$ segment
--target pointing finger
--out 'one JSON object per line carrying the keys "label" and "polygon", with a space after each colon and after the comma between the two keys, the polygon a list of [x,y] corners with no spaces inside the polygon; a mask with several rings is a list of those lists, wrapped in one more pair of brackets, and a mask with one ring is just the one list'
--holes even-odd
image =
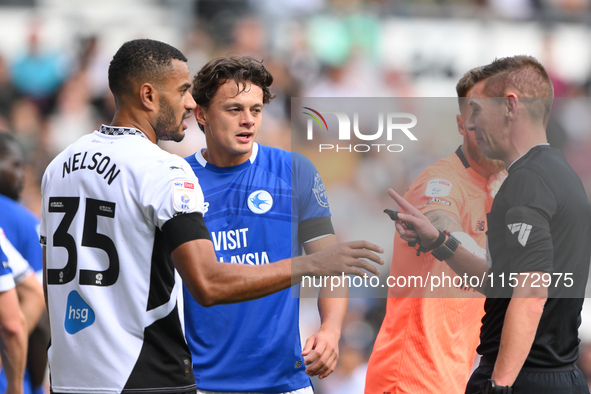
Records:
{"label": "pointing finger", "polygon": [[414,215],[415,215],[421,212],[409,203],[401,196],[393,190],[394,189],[388,188],[388,193],[393,200],[403,209],[403,211],[409,214]]}

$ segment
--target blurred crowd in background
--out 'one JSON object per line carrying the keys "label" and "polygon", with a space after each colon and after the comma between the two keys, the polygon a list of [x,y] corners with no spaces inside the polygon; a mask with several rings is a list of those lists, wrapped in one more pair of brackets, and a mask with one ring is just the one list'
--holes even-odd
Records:
{"label": "blurred crowd in background", "polygon": [[[562,150],[583,180],[590,197],[591,188],[591,54],[591,0],[159,0],[102,0],[100,5],[71,0],[0,0],[0,131],[14,133],[26,154],[27,185],[22,202],[37,215],[40,211],[39,181],[49,161],[72,141],[111,121],[115,105],[107,84],[107,71],[112,54],[128,39],[147,37],[167,42],[184,51],[193,74],[211,58],[226,54],[249,55],[263,61],[275,78],[272,90],[277,96],[266,108],[259,142],[291,150],[291,97],[454,97],[456,80],[467,70],[502,56],[525,54],[536,56],[547,68],[553,80],[557,98],[549,131],[550,143]],[[359,155],[347,168],[334,168],[318,163],[331,202],[337,234],[343,240],[366,238],[362,230],[338,232],[362,215],[384,227],[377,242],[389,250],[384,257],[389,263],[394,228],[380,210],[393,205],[384,191],[390,186],[402,193],[415,176],[426,166],[451,153],[462,141],[455,127],[455,118],[431,131],[439,137],[424,143],[411,155],[401,155],[396,164],[376,165],[381,155]],[[385,298],[351,298],[341,342],[341,358],[336,372],[323,382],[315,381],[317,393],[361,393],[365,376],[365,365],[384,314]],[[205,145],[202,134],[193,120],[182,143],[161,142],[162,148],[187,157]],[[302,336],[310,332],[317,323],[313,297],[302,299]],[[581,359],[582,369],[591,377],[591,355],[586,344]],[[585,343],[591,341],[591,325],[584,326],[581,335]],[[448,144],[433,143],[443,135],[450,140]],[[345,218],[336,214],[342,211],[351,213]]]}

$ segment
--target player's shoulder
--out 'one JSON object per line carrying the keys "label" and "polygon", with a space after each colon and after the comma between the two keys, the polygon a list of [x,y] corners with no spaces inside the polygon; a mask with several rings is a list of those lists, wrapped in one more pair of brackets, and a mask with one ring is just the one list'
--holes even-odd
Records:
{"label": "player's shoulder", "polygon": [[267,146],[259,144],[256,160],[254,162],[259,170],[265,171],[273,174],[277,177],[282,179],[286,182],[291,183],[294,179],[298,185],[306,180],[310,182],[318,181],[319,175],[315,166],[309,158],[298,152],[294,152],[274,147]]}
{"label": "player's shoulder", "polygon": [[0,195],[0,212],[11,212],[11,215],[7,215],[2,219],[8,219],[13,218],[13,222],[21,225],[38,224],[39,222],[38,218],[31,212],[21,204],[1,194]]}
{"label": "player's shoulder", "polygon": [[267,161],[274,162],[285,163],[289,163],[292,159],[297,153],[285,150],[280,148],[259,144],[257,144],[257,158]]}
{"label": "player's shoulder", "polygon": [[[145,163],[140,166],[140,171],[146,176],[150,178],[166,180],[171,180],[179,178],[195,178],[195,174],[190,164],[183,158],[175,154],[163,150],[156,146],[153,147],[157,148],[153,150],[152,155]],[[144,171],[145,168],[149,171]]]}
{"label": "player's shoulder", "polygon": [[86,134],[81,137],[69,145],[55,156],[50,162],[47,167],[45,174],[49,173],[53,170],[61,170],[63,163],[67,161],[75,152],[82,151],[85,147],[89,145],[93,134]]}
{"label": "player's shoulder", "polygon": [[507,190],[520,189],[524,188],[528,189],[545,186],[556,182],[561,183],[565,174],[561,170],[562,164],[554,151],[545,149],[541,149],[538,151],[531,151],[509,166],[508,176],[505,182]]}
{"label": "player's shoulder", "polygon": [[296,171],[301,168],[314,167],[312,161],[302,153],[298,152],[289,151],[279,148],[262,145],[259,145],[259,156],[266,161],[284,166],[291,167]]}
{"label": "player's shoulder", "polygon": [[420,205],[428,205],[432,202],[438,202],[450,207],[454,201],[463,200],[467,197],[467,190],[473,190],[473,185],[465,183],[472,179],[467,172],[469,167],[467,168],[456,153],[454,153],[428,166],[412,181],[404,195],[406,199]]}
{"label": "player's shoulder", "polygon": [[195,167],[198,163],[200,161],[196,158],[199,154],[199,152],[197,152],[185,157],[183,159],[191,165],[191,167]]}
{"label": "player's shoulder", "polygon": [[455,153],[434,163],[423,169],[413,182],[416,185],[420,185],[431,182],[433,184],[439,183],[430,181],[441,180],[440,184],[444,186],[446,182],[454,184],[459,182],[465,178],[465,168]]}
{"label": "player's shoulder", "polygon": [[269,172],[281,177],[282,174],[289,175],[293,164],[293,160],[297,155],[293,152],[288,151],[280,148],[258,144],[257,143],[256,156],[253,163],[258,169]]}
{"label": "player's shoulder", "polygon": [[543,179],[548,182],[558,184],[569,181],[573,176],[576,178],[574,171],[567,161],[563,154],[559,150],[548,145],[540,145],[532,148],[531,150],[509,167],[509,172],[512,182],[519,181],[528,177],[532,177],[532,180],[538,180]]}

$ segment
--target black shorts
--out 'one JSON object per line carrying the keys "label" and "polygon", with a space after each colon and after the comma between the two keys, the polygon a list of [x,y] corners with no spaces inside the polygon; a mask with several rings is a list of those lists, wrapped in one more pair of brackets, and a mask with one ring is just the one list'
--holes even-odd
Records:
{"label": "black shorts", "polygon": [[[520,372],[512,387],[514,394],[589,394],[589,389],[587,385],[586,380],[581,370],[574,364],[572,366],[556,369],[543,369],[523,368]],[[492,375],[494,365],[480,365],[472,374],[468,382],[465,393],[468,394],[481,394],[486,382]]]}

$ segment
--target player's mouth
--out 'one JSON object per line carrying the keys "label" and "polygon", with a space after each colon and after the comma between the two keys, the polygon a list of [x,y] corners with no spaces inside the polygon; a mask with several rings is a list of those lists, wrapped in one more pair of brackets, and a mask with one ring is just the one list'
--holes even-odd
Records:
{"label": "player's mouth", "polygon": [[254,133],[250,132],[242,132],[244,133],[237,134],[236,137],[239,142],[243,143],[247,143],[251,141]]}
{"label": "player's mouth", "polygon": [[483,137],[481,133],[477,130],[475,128],[474,133],[474,138],[477,143],[479,143],[483,141]]}
{"label": "player's mouth", "polygon": [[183,118],[181,124],[181,125],[184,131],[185,130],[189,127],[188,126],[186,122],[184,121],[192,116],[192,115],[191,111],[184,113]]}

